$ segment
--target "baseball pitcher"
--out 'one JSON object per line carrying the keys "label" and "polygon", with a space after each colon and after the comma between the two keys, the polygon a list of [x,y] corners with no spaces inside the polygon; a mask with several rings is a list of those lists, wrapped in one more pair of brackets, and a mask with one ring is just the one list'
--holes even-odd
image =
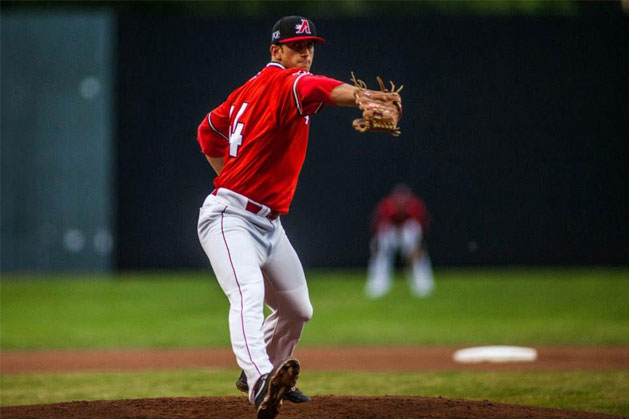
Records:
{"label": "baseball pitcher", "polygon": [[[281,217],[288,213],[306,153],[311,118],[326,105],[359,107],[363,115],[352,124],[359,131],[382,131],[397,135],[401,132],[398,123],[402,113],[401,99],[393,84],[388,90],[379,79],[381,91],[373,91],[354,78],[354,85],[310,72],[314,57],[314,46],[325,41],[317,33],[313,22],[305,17],[287,16],[276,22],[271,31],[270,62],[205,116],[198,129],[198,140],[201,150],[216,173],[213,190],[204,201],[198,220],[198,235],[220,285],[229,300],[229,326],[232,349],[243,372],[237,383],[237,389],[249,393],[249,400],[255,406],[258,418],[275,418],[283,399],[298,403],[311,400],[295,386],[301,366],[292,355],[305,325],[313,311],[302,265],[281,224]],[[265,320],[263,310],[264,303],[271,309],[270,315]]]}

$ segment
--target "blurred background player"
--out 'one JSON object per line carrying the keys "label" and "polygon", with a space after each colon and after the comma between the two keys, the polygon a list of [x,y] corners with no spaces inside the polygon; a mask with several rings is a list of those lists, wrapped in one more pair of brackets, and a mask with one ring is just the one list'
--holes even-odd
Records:
{"label": "blurred background player", "polygon": [[393,188],[392,192],[381,200],[375,208],[371,224],[373,235],[370,243],[371,255],[368,267],[368,276],[365,292],[369,298],[379,298],[388,293],[392,285],[392,270],[397,254],[401,256],[408,265],[408,280],[411,291],[416,297],[425,297],[431,294],[434,288],[434,278],[426,243],[426,235],[428,230],[430,218],[426,205],[418,196],[414,195],[409,187],[404,184],[398,184]]}

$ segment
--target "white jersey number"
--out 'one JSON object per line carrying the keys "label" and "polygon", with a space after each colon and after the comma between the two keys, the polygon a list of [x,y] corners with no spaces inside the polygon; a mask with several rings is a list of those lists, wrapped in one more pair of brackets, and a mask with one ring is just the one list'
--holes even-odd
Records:
{"label": "white jersey number", "polygon": [[[244,112],[248,104],[249,103],[244,102],[241,106],[232,124],[229,129],[230,156],[235,157],[237,156],[239,146],[242,144],[243,137],[242,134],[244,123],[238,121]],[[230,109],[230,120],[234,109],[234,105],[232,105]]]}

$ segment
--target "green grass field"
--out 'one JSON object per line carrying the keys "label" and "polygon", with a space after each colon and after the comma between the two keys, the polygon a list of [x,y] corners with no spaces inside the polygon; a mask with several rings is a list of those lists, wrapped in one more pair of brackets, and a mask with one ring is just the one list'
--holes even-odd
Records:
{"label": "green grass field", "polygon": [[[305,372],[300,375],[300,387],[313,395],[391,395],[460,398],[573,410],[609,413],[618,416],[628,416],[628,373],[603,371],[539,372],[418,372],[389,373],[359,372]],[[8,375],[2,379],[2,406],[40,404],[76,400],[114,400],[128,398],[187,397],[237,395],[243,395],[235,389],[234,382],[239,372],[235,370],[179,370],[156,372],[133,372]]]}
{"label": "green grass field", "polygon": [[[398,278],[391,294],[376,302],[366,299],[363,294],[364,273],[360,271],[312,271],[308,276],[314,316],[305,329],[302,345],[353,345],[512,344],[549,344],[628,345],[628,269],[495,269],[457,270],[438,270],[436,293],[428,299],[414,299],[407,292],[404,278]],[[209,272],[136,273],[113,276],[3,276],[0,286],[1,349],[150,348],[214,347],[229,346],[227,319],[228,301]]]}
{"label": "green grass field", "polygon": [[[547,268],[500,268],[494,269],[436,269],[437,290],[429,299],[414,299],[408,293],[402,276],[398,277],[392,294],[374,303],[363,296],[364,271],[312,271],[307,274],[315,314],[305,330],[301,346],[330,345],[391,345],[490,344],[628,346],[628,268]],[[227,301],[210,272],[125,273],[113,276],[72,275],[42,276],[35,275],[3,276],[0,285],[0,345],[2,349],[174,348],[228,346]],[[569,372],[409,372],[402,374],[355,372],[304,372],[299,383],[313,395],[338,394],[381,395],[386,388],[389,395],[414,395],[493,400],[502,402],[601,412],[628,417],[628,371]],[[8,405],[63,401],[171,396],[236,395],[233,384],[237,371],[196,371],[2,375],[0,383],[0,405]]]}

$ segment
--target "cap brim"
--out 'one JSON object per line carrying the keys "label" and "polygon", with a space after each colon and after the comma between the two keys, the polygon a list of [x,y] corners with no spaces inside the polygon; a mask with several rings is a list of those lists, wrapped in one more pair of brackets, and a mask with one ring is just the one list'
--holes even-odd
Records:
{"label": "cap brim", "polygon": [[291,42],[299,41],[304,40],[312,40],[317,43],[320,44],[325,42],[325,39],[321,38],[322,37],[310,36],[298,36],[300,37],[296,37],[288,38],[277,41],[278,44],[283,44]]}

